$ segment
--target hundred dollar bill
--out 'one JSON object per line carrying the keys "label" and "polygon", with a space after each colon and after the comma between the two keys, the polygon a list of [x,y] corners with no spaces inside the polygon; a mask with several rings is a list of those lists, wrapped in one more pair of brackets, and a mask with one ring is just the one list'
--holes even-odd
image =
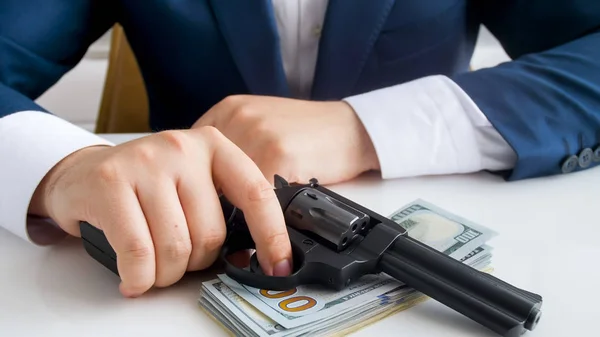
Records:
{"label": "hundred dollar bill", "polygon": [[479,270],[483,269],[489,265],[491,261],[492,253],[493,248],[490,246],[485,244],[477,248],[471,252],[466,256],[460,259],[460,261],[474,268]]}
{"label": "hundred dollar bill", "polygon": [[275,322],[271,320],[232,291],[218,279],[214,279],[203,283],[202,295],[200,299],[200,305],[214,317],[224,325],[231,331],[235,331],[245,336],[271,336],[285,329]]}
{"label": "hundred dollar bill", "polygon": [[318,321],[313,321],[298,327],[288,329],[277,323],[252,306],[230,289],[219,279],[203,282],[202,295],[199,301],[201,307],[228,329],[236,335],[281,337],[286,336],[301,336],[305,335],[316,336],[319,330],[327,335],[330,331],[345,327],[347,321],[363,317],[367,318],[376,315],[389,306],[408,306],[413,299],[422,295],[407,287],[401,287],[382,295],[368,299],[348,310]]}
{"label": "hundred dollar bill", "polygon": [[[400,283],[386,275],[369,275],[357,280],[350,286],[338,292],[319,286],[301,286],[285,292],[273,292],[255,288],[240,284],[225,275],[218,275],[222,282],[246,301],[273,320],[287,328],[292,328],[329,317],[347,309],[370,298],[376,297],[398,287]],[[489,229],[466,220],[427,202],[419,199],[394,212],[390,217],[394,221],[407,230],[411,237],[457,259],[470,260],[468,264],[487,261],[480,259],[486,256],[486,248],[477,248],[491,238],[495,233]]]}
{"label": "hundred dollar bill", "polygon": [[389,276],[381,274],[377,275],[367,275],[355,281],[342,290],[337,291],[317,285],[300,286],[286,291],[269,291],[240,284],[226,275],[221,274],[217,277],[234,292],[261,312],[286,328],[292,328],[323,319],[331,316],[360,304],[364,302],[366,298],[373,298],[386,293],[398,287],[402,284]]}
{"label": "hundred dollar bill", "polygon": [[[254,331],[252,335],[269,336],[300,335],[308,331],[327,330],[333,319],[337,328],[348,327],[344,322],[353,315],[367,318],[369,311],[376,317],[393,305],[398,306],[399,301],[406,300],[408,295],[402,292],[413,291],[402,283],[382,273],[378,275],[368,275],[354,282],[350,287],[338,292],[314,285],[298,287],[286,292],[266,291],[239,284],[225,275],[219,275],[212,285],[203,285],[207,289],[201,300],[205,302],[206,310],[212,310],[205,297],[212,297],[213,309],[220,308],[228,312],[217,314],[219,320],[229,318],[230,322],[224,324],[230,326],[236,322],[234,330],[239,331],[246,329]],[[491,230],[450,213],[425,201],[419,199],[399,209],[388,217],[407,230],[410,236],[460,261],[477,269],[486,268],[491,261],[492,247],[483,244],[497,233]],[[253,312],[252,316],[244,316],[244,323],[237,316],[239,312]],[[245,321],[252,321],[252,329]],[[418,292],[419,299],[424,296]]]}
{"label": "hundred dollar bill", "polygon": [[374,297],[366,298],[359,304],[333,315],[290,329],[284,327],[271,319],[247,302],[236,293],[230,289],[219,279],[203,282],[202,295],[199,303],[206,311],[236,336],[267,336],[271,337],[298,336],[330,336],[341,333],[343,335],[371,324],[389,315],[409,308],[428,299],[428,297],[413,289],[403,286],[399,286],[390,292]]}
{"label": "hundred dollar bill", "polygon": [[424,200],[418,199],[390,214],[389,218],[407,230],[409,236],[421,242],[425,243],[429,246],[453,258],[458,259],[465,257],[468,253],[479,247],[498,234],[490,229],[477,224],[449,212]]}

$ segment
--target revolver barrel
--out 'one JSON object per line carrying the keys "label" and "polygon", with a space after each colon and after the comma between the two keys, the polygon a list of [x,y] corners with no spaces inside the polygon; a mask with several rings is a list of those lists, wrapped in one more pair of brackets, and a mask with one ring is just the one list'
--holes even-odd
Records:
{"label": "revolver barrel", "polygon": [[406,236],[399,236],[395,242],[383,255],[379,264],[380,270],[481,324],[502,336],[511,337],[521,336],[526,330],[534,330],[541,317],[542,297],[509,284],[491,275],[472,268]]}

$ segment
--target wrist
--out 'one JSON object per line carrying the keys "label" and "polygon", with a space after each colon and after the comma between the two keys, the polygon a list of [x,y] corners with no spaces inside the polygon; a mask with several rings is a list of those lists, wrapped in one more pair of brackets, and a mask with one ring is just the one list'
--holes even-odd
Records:
{"label": "wrist", "polygon": [[339,101],[340,105],[345,109],[350,119],[351,126],[349,129],[352,133],[351,137],[356,137],[356,141],[351,144],[355,144],[355,148],[351,149],[354,153],[358,154],[358,161],[362,165],[359,171],[363,172],[380,169],[380,165],[374,145],[364,125],[351,105],[344,101]]}
{"label": "wrist", "polygon": [[28,210],[28,214],[46,218],[52,218],[51,196],[58,183],[72,165],[79,161],[80,157],[86,153],[96,151],[108,147],[105,145],[97,145],[83,148],[72,153],[54,165],[42,179],[33,193]]}

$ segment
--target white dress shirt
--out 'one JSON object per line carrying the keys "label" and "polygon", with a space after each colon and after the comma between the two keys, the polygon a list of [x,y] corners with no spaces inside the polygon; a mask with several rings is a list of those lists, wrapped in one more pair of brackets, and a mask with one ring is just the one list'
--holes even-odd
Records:
{"label": "white dress shirt", "polygon": [[[424,175],[461,173],[512,168],[516,160],[516,154],[491,125],[484,115],[466,93],[450,79],[441,75],[418,79],[411,82],[377,90],[344,99],[354,109],[370,136],[380,162],[382,178],[386,179]],[[104,139],[53,115],[35,111],[21,111],[0,119],[0,214],[0,225],[22,238],[38,244],[46,244],[61,233],[50,224],[27,216],[28,207],[32,194],[46,173],[58,162],[75,151],[84,147],[101,144],[112,145]],[[309,97],[318,53],[319,40],[327,5],[326,0],[272,0],[280,39],[283,65],[289,86],[295,97],[305,99]]]}

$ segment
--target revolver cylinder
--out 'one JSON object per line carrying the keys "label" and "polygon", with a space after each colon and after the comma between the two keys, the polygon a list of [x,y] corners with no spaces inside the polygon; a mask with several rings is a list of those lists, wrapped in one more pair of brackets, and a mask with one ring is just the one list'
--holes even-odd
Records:
{"label": "revolver cylinder", "polygon": [[369,221],[369,216],[323,193],[316,189],[305,189],[296,195],[285,210],[284,215],[286,223],[290,226],[302,231],[308,231],[325,240],[338,251],[345,249],[353,240],[360,231],[364,230]]}

